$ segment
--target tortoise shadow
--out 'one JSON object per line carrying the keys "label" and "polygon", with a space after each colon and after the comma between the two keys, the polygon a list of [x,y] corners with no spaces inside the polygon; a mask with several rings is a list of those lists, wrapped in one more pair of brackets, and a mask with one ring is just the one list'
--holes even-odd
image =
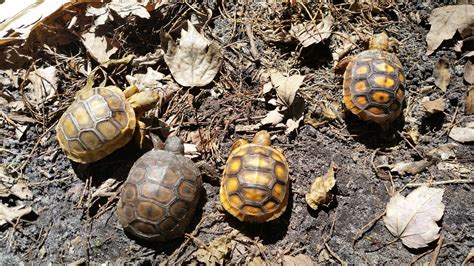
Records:
{"label": "tortoise shadow", "polygon": [[[169,256],[178,248],[183,244],[186,238],[183,236],[170,240],[162,242],[156,241],[152,241],[144,240],[135,236],[124,230],[123,231],[128,238],[134,241],[139,245],[143,247],[151,249],[157,252],[162,252]],[[204,210],[204,206],[207,201],[207,194],[206,190],[203,185],[202,189],[198,204],[190,222],[186,229],[185,233],[192,233],[201,220],[203,215]]]}
{"label": "tortoise shadow", "polygon": [[391,123],[389,128],[385,130],[378,124],[361,120],[357,116],[346,110],[344,119],[347,126],[347,130],[351,135],[355,135],[354,140],[363,144],[368,148],[372,149],[381,148],[386,148],[395,146],[399,144],[402,139],[398,133],[402,131],[405,123],[405,119],[403,115],[400,115],[396,120]]}
{"label": "tortoise shadow", "polygon": [[225,212],[228,223],[231,227],[237,230],[246,236],[253,239],[257,238],[257,237],[263,241],[263,244],[274,244],[285,237],[287,233],[290,219],[292,214],[293,205],[293,201],[291,183],[290,184],[289,193],[289,197],[287,207],[284,213],[278,218],[274,220],[262,223],[254,223],[242,222],[230,214]]}

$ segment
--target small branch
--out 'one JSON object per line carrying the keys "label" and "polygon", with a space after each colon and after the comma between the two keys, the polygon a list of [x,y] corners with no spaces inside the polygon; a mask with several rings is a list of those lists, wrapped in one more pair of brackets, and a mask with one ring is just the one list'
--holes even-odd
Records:
{"label": "small branch", "polygon": [[369,228],[372,227],[373,224],[383,217],[384,214],[385,216],[386,210],[385,210],[372,220],[370,221],[360,229],[358,231],[354,237],[353,238],[352,244],[354,247],[356,243]]}
{"label": "small branch", "polygon": [[348,265],[348,263],[342,260],[336,253],[332,251],[327,243],[325,243],[325,246],[328,251],[332,257],[333,256],[341,265],[346,266]]}
{"label": "small branch", "polygon": [[410,183],[405,186],[407,187],[411,187],[430,186],[438,185],[453,184],[467,184],[474,183],[474,179],[457,179],[453,180],[437,181],[434,182],[426,183]]}
{"label": "small branch", "polygon": [[430,262],[429,266],[435,266],[437,265],[436,262],[440,252],[442,245],[443,240],[443,236],[441,235],[437,243],[437,247],[435,248],[434,253]]}

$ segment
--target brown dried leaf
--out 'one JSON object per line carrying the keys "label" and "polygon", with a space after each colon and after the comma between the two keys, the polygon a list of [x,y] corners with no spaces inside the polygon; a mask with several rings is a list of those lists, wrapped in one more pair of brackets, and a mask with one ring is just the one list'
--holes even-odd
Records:
{"label": "brown dried leaf", "polygon": [[305,22],[292,26],[289,32],[294,38],[298,39],[303,47],[307,47],[313,44],[316,44],[330,37],[332,25],[334,24],[334,18],[330,14],[322,18],[322,21],[315,25],[313,22]]}
{"label": "brown dried leaf", "polygon": [[313,265],[313,262],[309,256],[304,254],[299,254],[295,256],[285,255],[283,256],[282,265],[285,266],[292,266],[309,265]]}
{"label": "brown dried leaf", "polygon": [[0,197],[9,197],[11,194],[19,198],[28,200],[33,198],[33,194],[28,186],[27,180],[24,175],[17,178],[10,176],[3,165],[0,165]]}
{"label": "brown dried leaf", "polygon": [[400,175],[411,174],[413,175],[421,172],[427,168],[428,167],[432,165],[437,161],[433,160],[421,159],[423,160],[412,162],[400,162],[393,165],[392,164],[391,171],[394,172],[398,172]]}
{"label": "brown dried leaf", "polygon": [[333,162],[332,162],[326,174],[322,176],[316,178],[313,182],[309,191],[305,196],[306,201],[312,209],[317,210],[319,206],[323,204],[327,204],[331,201],[332,197],[330,191],[334,186],[336,182],[335,177],[335,170],[337,169],[337,165]]}
{"label": "brown dried leaf", "polygon": [[212,240],[207,246],[200,248],[193,253],[194,256],[198,261],[207,265],[213,265],[218,264],[222,265],[224,261],[224,257],[228,254],[232,246],[232,240],[240,233],[236,230],[229,233],[217,238]]}
{"label": "brown dried leaf", "polygon": [[30,72],[27,79],[31,82],[31,86],[28,86],[28,89],[33,91],[27,93],[28,97],[33,103],[38,104],[43,104],[47,100],[52,98],[56,94],[57,88],[57,84],[58,80],[56,74],[57,76],[57,69],[53,66],[49,66],[51,67],[37,69],[37,70]]}
{"label": "brown dried leaf", "polygon": [[418,188],[405,197],[397,193],[396,195],[392,197],[386,207],[386,214],[384,220],[385,225],[392,235],[398,237],[402,240],[403,244],[410,248],[423,248],[433,241],[439,238],[439,233],[440,227],[435,223],[440,220],[444,213],[445,206],[441,201],[445,189],[431,188],[423,186]]}
{"label": "brown dried leaf", "polygon": [[441,98],[431,101],[426,101],[422,102],[423,107],[425,108],[427,112],[433,114],[433,113],[442,112],[445,110],[445,103],[443,98]]}
{"label": "brown dried leaf", "polygon": [[466,114],[473,114],[474,112],[474,86],[471,86],[468,91],[465,100]]}
{"label": "brown dried leaf", "polygon": [[1,203],[0,204],[0,226],[2,226],[6,224],[7,223],[12,223],[17,219],[32,212],[32,208],[30,207],[25,207],[24,205],[20,205],[13,207],[8,207],[8,206]]}
{"label": "brown dried leaf", "polygon": [[435,79],[435,85],[443,91],[446,92],[448,86],[450,81],[450,79],[449,62],[447,58],[441,57],[435,65],[433,75]]}
{"label": "brown dried leaf", "polygon": [[448,6],[440,7],[433,10],[428,20],[432,27],[426,37],[427,45],[426,55],[430,55],[438,48],[442,41],[451,39],[458,30],[461,33],[470,28],[474,23],[474,6],[470,5],[452,5]]}
{"label": "brown dried leaf", "polygon": [[272,83],[276,88],[277,94],[280,101],[284,106],[288,107],[292,105],[295,98],[296,94],[302,83],[305,77],[301,75],[294,75],[286,77],[280,72],[273,72],[270,77]]}
{"label": "brown dried leaf", "polygon": [[270,111],[260,122],[261,125],[265,125],[269,124],[276,125],[282,122],[284,117],[283,114],[281,114],[278,108],[277,109]]}
{"label": "brown dried leaf", "polygon": [[474,85],[474,64],[470,61],[472,60],[468,60],[465,65],[464,70],[464,78],[466,81],[467,82],[472,85],[473,83]]}
{"label": "brown dried leaf", "polygon": [[187,30],[181,29],[181,37],[178,46],[168,33],[162,32],[161,37],[161,44],[165,52],[164,59],[169,68],[172,75],[177,82],[182,86],[201,87],[210,83],[214,78],[218,72],[223,60],[223,57],[218,44],[210,41],[197,31],[193,24],[188,19],[187,24]]}

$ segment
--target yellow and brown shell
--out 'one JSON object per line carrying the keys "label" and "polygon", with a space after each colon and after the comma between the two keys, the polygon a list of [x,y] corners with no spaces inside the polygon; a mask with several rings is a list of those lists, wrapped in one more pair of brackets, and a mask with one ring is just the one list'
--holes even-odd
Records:
{"label": "yellow and brown shell", "polygon": [[267,146],[250,143],[238,147],[232,151],[229,157],[225,168],[220,190],[220,200],[225,210],[240,220],[248,222],[265,222],[278,218],[285,210],[287,205],[289,194],[289,170],[287,160],[280,151]]}
{"label": "yellow and brown shell", "polygon": [[61,147],[69,159],[81,163],[90,163],[101,159],[128,143],[133,136],[136,125],[136,116],[134,110],[129,102],[125,98],[124,93],[118,88],[114,86],[109,86],[105,87],[98,87],[80,91],[72,104],[64,113],[56,126],[57,138]]}
{"label": "yellow and brown shell", "polygon": [[344,101],[346,108],[363,120],[377,123],[383,126],[393,121],[400,115],[405,95],[405,77],[401,63],[395,55],[379,49],[372,49],[358,53],[348,65],[344,74],[343,91]]}
{"label": "yellow and brown shell", "polygon": [[120,222],[124,229],[133,235],[146,240],[157,241],[165,241],[182,236],[192,217],[197,206],[202,185],[202,179],[199,171],[191,160],[183,156],[163,150],[152,150],[146,153],[135,162],[124,185],[117,208],[117,213]]}

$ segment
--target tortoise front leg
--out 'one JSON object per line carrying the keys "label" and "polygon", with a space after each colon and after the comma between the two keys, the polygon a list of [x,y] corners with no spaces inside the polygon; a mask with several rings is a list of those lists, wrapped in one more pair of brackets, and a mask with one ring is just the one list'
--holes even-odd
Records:
{"label": "tortoise front leg", "polygon": [[143,122],[138,120],[134,136],[136,142],[142,150],[148,150],[152,148],[150,144],[146,140],[146,124]]}

